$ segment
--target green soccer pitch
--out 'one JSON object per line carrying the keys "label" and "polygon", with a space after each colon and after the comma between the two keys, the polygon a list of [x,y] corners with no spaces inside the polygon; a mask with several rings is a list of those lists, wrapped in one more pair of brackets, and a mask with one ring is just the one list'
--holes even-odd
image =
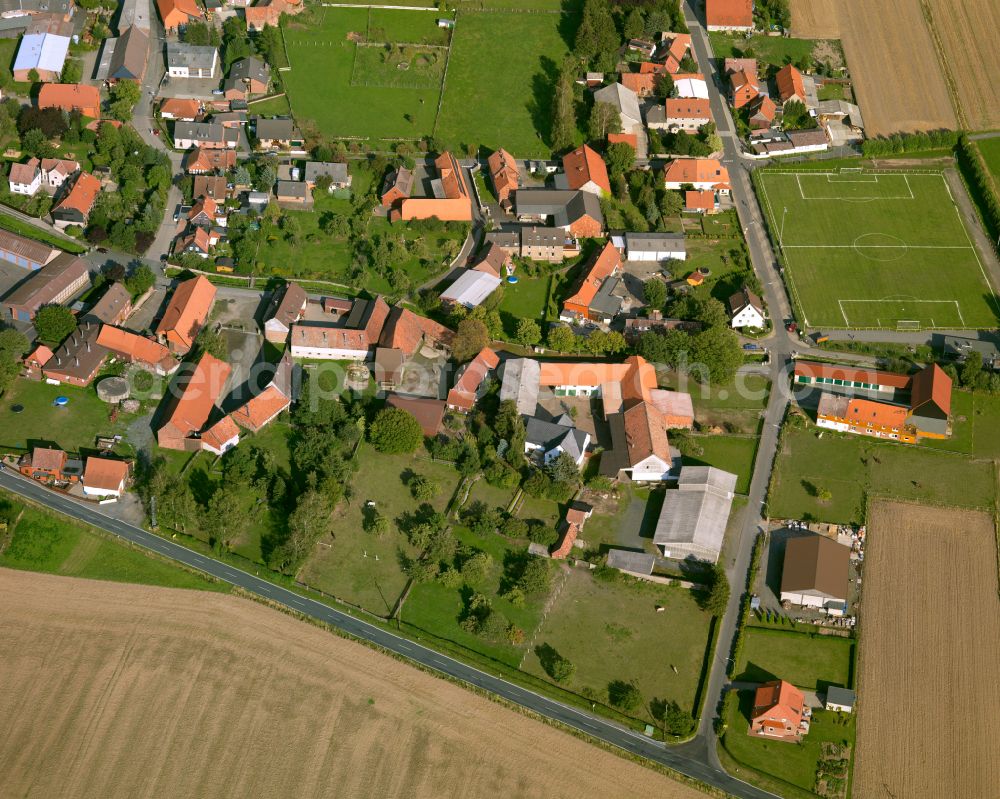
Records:
{"label": "green soccer pitch", "polygon": [[803,312],[807,326],[817,327],[912,329],[921,328],[972,328],[997,327],[1000,307],[942,173],[913,172],[879,173],[855,170],[831,172],[762,170],[759,174],[761,200],[774,237],[784,256],[787,281]]}

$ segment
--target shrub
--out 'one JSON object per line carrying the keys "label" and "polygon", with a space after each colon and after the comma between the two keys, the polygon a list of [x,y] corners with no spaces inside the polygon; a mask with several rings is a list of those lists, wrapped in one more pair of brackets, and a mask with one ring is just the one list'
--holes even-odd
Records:
{"label": "shrub", "polygon": [[369,429],[369,440],[378,451],[389,454],[414,452],[424,438],[422,429],[414,416],[406,411],[399,408],[384,408],[376,416]]}

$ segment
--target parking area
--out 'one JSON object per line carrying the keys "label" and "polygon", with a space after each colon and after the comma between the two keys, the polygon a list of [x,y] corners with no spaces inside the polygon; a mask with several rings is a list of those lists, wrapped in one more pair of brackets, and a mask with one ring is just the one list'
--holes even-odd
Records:
{"label": "parking area", "polygon": [[239,331],[255,333],[261,329],[262,320],[267,307],[267,299],[259,295],[227,295],[220,291],[212,311],[211,320],[229,328],[234,328]]}
{"label": "parking area", "polygon": [[131,314],[126,323],[128,329],[142,333],[152,333],[156,320],[160,318],[167,302],[167,289],[158,285],[143,304]]}

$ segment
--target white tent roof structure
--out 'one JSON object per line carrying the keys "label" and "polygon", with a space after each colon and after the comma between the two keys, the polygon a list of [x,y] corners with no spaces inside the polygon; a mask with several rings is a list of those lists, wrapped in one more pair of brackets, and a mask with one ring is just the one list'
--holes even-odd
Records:
{"label": "white tent roof structure", "polygon": [[709,99],[707,84],[705,80],[694,78],[684,78],[676,81],[674,85],[678,98],[688,98]]}
{"label": "white tent roof structure", "polygon": [[468,269],[439,296],[442,301],[460,304],[468,308],[476,307],[495,291],[501,282],[500,278],[483,271]]}
{"label": "white tent roof structure", "polygon": [[24,34],[13,67],[13,71],[37,69],[58,72],[62,70],[68,51],[70,41],[69,37],[48,33]]}

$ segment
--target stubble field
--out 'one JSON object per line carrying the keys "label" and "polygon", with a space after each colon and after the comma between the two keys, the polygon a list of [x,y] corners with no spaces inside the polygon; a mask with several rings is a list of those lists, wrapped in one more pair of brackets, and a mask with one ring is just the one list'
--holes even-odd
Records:
{"label": "stubble field", "polygon": [[843,46],[869,136],[887,135],[895,132],[955,128],[957,124],[946,83],[929,33],[921,12],[919,0],[855,0],[841,6],[840,23]]}
{"label": "stubble field", "polygon": [[702,793],[352,642],[249,601],[222,595],[107,583],[0,569],[0,604],[5,610],[0,635],[4,677],[0,692],[0,762],[4,763],[3,795],[24,797],[251,796],[435,797],[540,797],[623,796],[698,799]]}
{"label": "stubble field", "polygon": [[842,0],[792,0],[791,4],[792,20],[792,36],[809,39],[826,38],[840,38],[840,21],[839,17]]}
{"label": "stubble field", "polygon": [[998,595],[996,539],[991,515],[980,512],[878,501],[870,509],[862,602],[863,626],[860,650],[859,713],[853,795],[859,799],[928,799],[995,796],[1000,780],[1000,760],[996,756],[996,742],[1000,737],[1000,666],[1000,601]]}
{"label": "stubble field", "polygon": [[997,45],[997,33],[1000,29],[1000,5],[994,0],[965,0],[957,3],[953,0],[926,0],[958,96],[958,100],[965,117],[966,126],[973,130],[1000,127],[1000,83],[996,79],[1000,72],[1000,49]]}

